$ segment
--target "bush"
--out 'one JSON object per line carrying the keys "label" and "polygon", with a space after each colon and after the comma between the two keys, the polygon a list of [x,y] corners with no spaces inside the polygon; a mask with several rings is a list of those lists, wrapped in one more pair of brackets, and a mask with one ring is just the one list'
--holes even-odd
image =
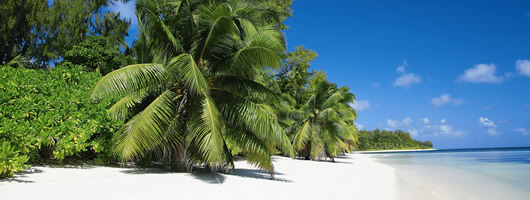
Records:
{"label": "bush", "polygon": [[127,65],[133,64],[134,60],[129,56],[120,54],[118,48],[111,45],[110,44],[105,37],[99,36],[89,36],[82,42],[78,45],[76,45],[65,53],[63,64],[71,63],[71,64],[84,66],[90,71],[98,71],[103,74],[106,74],[114,70]]}
{"label": "bush", "polygon": [[0,148],[0,178],[9,177],[13,176],[14,173],[24,169],[29,166],[25,164],[29,159],[29,157],[25,155],[20,155],[20,153],[11,146],[9,142],[4,142]]}
{"label": "bush", "polygon": [[[75,157],[79,159],[98,159],[99,161],[112,160],[111,153],[111,142],[112,134],[121,126],[122,122],[112,120],[106,113],[113,99],[105,99],[96,104],[90,101],[88,97],[89,89],[102,77],[98,72],[84,72],[84,67],[78,66],[65,67],[60,65],[49,71],[38,70],[18,69],[10,67],[0,67],[0,143],[6,154],[2,159],[14,159],[18,163],[42,161],[54,161],[61,162],[66,159]],[[9,175],[21,168],[19,164],[6,168],[2,175]]]}

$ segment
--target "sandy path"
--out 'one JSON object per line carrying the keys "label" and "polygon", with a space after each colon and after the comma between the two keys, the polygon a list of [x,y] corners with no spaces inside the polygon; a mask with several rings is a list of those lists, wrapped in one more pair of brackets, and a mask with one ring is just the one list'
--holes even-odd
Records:
{"label": "sandy path", "polygon": [[335,163],[298,160],[281,157],[274,157],[274,162],[277,173],[274,180],[268,179],[268,175],[241,161],[236,162],[236,169],[235,174],[221,174],[213,175],[207,172],[179,173],[156,169],[119,168],[99,167],[84,169],[37,167],[31,168],[34,172],[19,174],[11,180],[0,182],[0,199],[4,200],[19,199],[89,199],[93,200],[106,199],[156,199],[161,198],[168,199],[205,199],[209,198],[224,199],[305,199],[395,199],[395,184],[396,176],[392,167],[374,162],[369,155],[357,154],[350,154],[341,158],[337,158]]}

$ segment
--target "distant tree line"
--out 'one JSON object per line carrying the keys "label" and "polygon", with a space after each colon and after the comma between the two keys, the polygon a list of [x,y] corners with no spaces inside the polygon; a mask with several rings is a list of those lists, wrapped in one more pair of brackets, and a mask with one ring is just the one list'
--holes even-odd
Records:
{"label": "distant tree line", "polygon": [[358,150],[362,151],[365,150],[384,150],[407,149],[428,149],[433,148],[432,142],[428,141],[423,142],[413,139],[408,132],[405,132],[401,130],[391,131],[376,129],[372,131],[367,130],[363,130],[359,131],[359,139]]}

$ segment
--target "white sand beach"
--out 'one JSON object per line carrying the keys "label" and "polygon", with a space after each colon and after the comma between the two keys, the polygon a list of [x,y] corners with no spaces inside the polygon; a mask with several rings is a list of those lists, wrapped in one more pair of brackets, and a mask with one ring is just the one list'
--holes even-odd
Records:
{"label": "white sand beach", "polygon": [[268,175],[243,161],[236,161],[236,169],[234,174],[221,174],[213,175],[208,172],[180,173],[158,169],[118,168],[106,167],[68,168],[34,167],[22,173],[17,174],[14,178],[0,182],[0,196],[2,200],[21,199],[92,199],[166,199],[170,198],[189,199],[205,199],[209,198],[224,199],[361,199],[396,199],[396,176],[394,168],[375,162],[369,155],[361,154],[349,154],[336,159],[335,163],[327,161],[318,162],[279,157],[273,157],[276,170],[275,180],[270,180]]}

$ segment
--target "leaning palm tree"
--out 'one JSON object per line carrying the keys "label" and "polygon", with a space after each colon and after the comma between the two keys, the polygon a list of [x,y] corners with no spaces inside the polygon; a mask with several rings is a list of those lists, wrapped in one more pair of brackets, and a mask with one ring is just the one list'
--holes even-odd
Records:
{"label": "leaning palm tree", "polygon": [[274,168],[271,159],[272,153],[280,150],[289,155],[293,154],[292,146],[277,121],[276,117],[267,103],[278,99],[272,91],[253,80],[256,73],[265,68],[278,69],[285,48],[284,37],[277,26],[279,22],[273,10],[256,1],[250,0],[219,0],[215,1],[193,0],[173,0],[169,1],[151,0],[137,1],[136,10],[141,29],[148,39],[155,59],[153,63],[131,65],[109,73],[94,86],[90,97],[97,99],[107,95],[122,95],[122,99],[109,109],[109,113],[114,117],[126,120],[125,124],[117,133],[115,139],[116,143],[115,152],[125,161],[141,158],[148,154],[152,154],[180,169],[190,171],[194,164],[202,164],[214,170],[221,168],[233,168],[232,156],[226,144],[228,140],[242,149],[247,161],[273,174]]}
{"label": "leaning palm tree", "polygon": [[351,151],[356,144],[357,138],[357,131],[353,123],[356,118],[356,112],[350,105],[355,98],[347,87],[337,88],[336,84],[332,84],[326,80],[325,74],[318,72],[311,80],[305,94],[307,97],[299,109],[291,112],[289,116],[294,121],[286,128],[286,132],[292,133],[294,147],[297,151],[299,156],[314,160],[322,158],[326,156],[334,159],[338,154]]}

